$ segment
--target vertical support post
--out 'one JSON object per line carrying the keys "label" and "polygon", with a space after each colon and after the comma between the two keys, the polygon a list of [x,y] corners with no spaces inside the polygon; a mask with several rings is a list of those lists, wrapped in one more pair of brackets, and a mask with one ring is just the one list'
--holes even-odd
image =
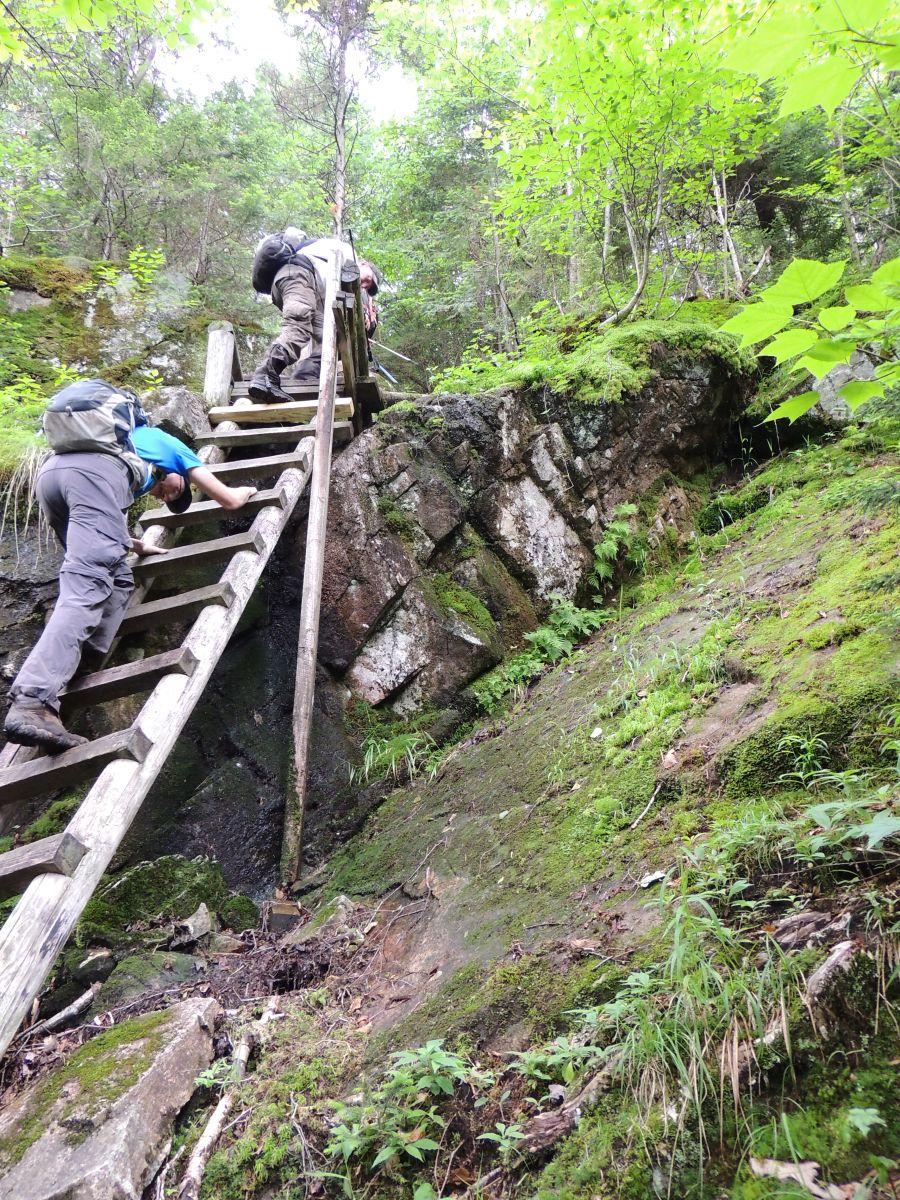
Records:
{"label": "vertical support post", "polygon": [[292,729],[294,757],[294,784],[287,795],[281,865],[281,880],[288,887],[300,877],[308,765],[308,748],[315,690],[316,662],[330,481],[334,410],[337,373],[337,332],[334,310],[340,279],[340,262],[335,253],[329,263],[326,287],[322,355],[306,542]]}
{"label": "vertical support post", "polygon": [[207,356],[204,383],[204,402],[207,408],[229,405],[231,397],[231,389],[234,373],[233,368],[237,359],[233,326],[227,322],[212,323],[208,328]]}

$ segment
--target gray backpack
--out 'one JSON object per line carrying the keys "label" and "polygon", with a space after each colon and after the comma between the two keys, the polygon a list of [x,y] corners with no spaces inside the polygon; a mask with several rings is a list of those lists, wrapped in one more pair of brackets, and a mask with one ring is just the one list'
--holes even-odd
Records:
{"label": "gray backpack", "polygon": [[133,491],[142,487],[147,477],[148,466],[138,455],[131,439],[132,431],[138,426],[148,424],[148,418],[136,394],[122,389],[117,389],[100,378],[70,384],[51,399],[43,415],[43,430],[51,449],[58,454],[81,452],[108,453],[120,458],[128,469]]}

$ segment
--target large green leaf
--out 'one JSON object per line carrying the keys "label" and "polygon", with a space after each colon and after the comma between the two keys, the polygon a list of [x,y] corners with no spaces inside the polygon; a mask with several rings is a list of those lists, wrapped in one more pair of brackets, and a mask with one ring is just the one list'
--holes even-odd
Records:
{"label": "large green leaf", "polygon": [[880,382],[873,380],[869,381],[850,381],[840,389],[838,394],[844,399],[853,412],[867,400],[884,395],[885,385]]}
{"label": "large green leaf", "polygon": [[837,332],[849,325],[856,315],[856,309],[850,305],[827,307],[818,313],[818,320],[823,327],[830,332]]}
{"label": "large green leaf", "polygon": [[832,113],[849,94],[862,73],[862,67],[850,64],[844,59],[835,57],[802,71],[798,71],[792,76],[780,106],[779,115],[785,117],[820,106],[828,113]]}
{"label": "large green leaf", "polygon": [[819,380],[824,377],[835,366],[840,363],[849,363],[858,344],[854,341],[838,341],[830,339],[820,339],[805,355],[794,364],[794,369],[807,369]]}
{"label": "large green leaf", "polygon": [[776,13],[773,6],[769,9],[749,35],[740,38],[728,52],[722,62],[726,69],[755,75],[762,79],[772,78],[788,72],[803,59],[808,51],[810,39],[815,31],[815,26],[807,13]]}
{"label": "large green leaf", "polygon": [[785,418],[792,423],[817,403],[820,395],[815,391],[806,391],[788,399],[767,415],[763,420],[770,421]]}
{"label": "large green leaf", "polygon": [[900,307],[900,301],[892,297],[880,287],[871,283],[846,287],[845,296],[848,302],[854,305],[859,311],[874,312],[882,312],[893,308]]}
{"label": "large green leaf", "polygon": [[769,303],[788,303],[794,305],[811,302],[835,286],[842,276],[846,265],[844,261],[828,263],[807,259],[794,259],[784,271],[778,280],[760,295]]}
{"label": "large green leaf", "polygon": [[723,331],[742,335],[742,345],[745,347],[773,336],[787,324],[793,315],[792,305],[783,303],[756,303],[748,306],[720,327]]}
{"label": "large green leaf", "polygon": [[881,265],[872,275],[872,283],[882,288],[892,285],[900,285],[900,257],[896,257]]}
{"label": "large green leaf", "polygon": [[889,812],[885,811],[878,814],[869,822],[855,826],[850,830],[852,836],[858,838],[865,838],[867,849],[872,850],[877,849],[884,841],[894,838],[900,831],[900,817],[894,816]]}
{"label": "large green leaf", "polygon": [[813,330],[799,329],[792,329],[781,333],[771,342],[757,352],[759,356],[766,356],[774,358],[777,365],[809,349],[819,338]]}

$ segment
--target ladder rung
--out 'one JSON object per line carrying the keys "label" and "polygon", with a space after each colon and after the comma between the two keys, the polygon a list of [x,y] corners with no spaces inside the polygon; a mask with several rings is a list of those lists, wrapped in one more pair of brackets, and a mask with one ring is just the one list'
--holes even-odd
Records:
{"label": "ladder rung", "polygon": [[176,547],[163,555],[152,555],[139,559],[133,568],[135,576],[143,580],[206,564],[219,562],[229,559],[239,552],[249,550],[259,553],[264,547],[261,534],[252,529],[237,534],[189,545]]}
{"label": "ladder rung", "polygon": [[92,673],[74,681],[62,694],[62,701],[66,708],[102,702],[152,689],[167,674],[178,673],[188,676],[192,674],[197,662],[195,655],[185,646],[155,655]]}
{"label": "ladder rung", "polygon": [[107,735],[101,738],[55,755],[44,755],[21,766],[7,768],[0,773],[0,804],[15,803],[77,783],[115,759],[127,756],[141,762],[150,748],[151,742],[142,731],[135,727]]}
{"label": "ladder rung", "polygon": [[[295,426],[243,429],[229,433],[221,433],[215,432],[197,435],[193,440],[199,445],[213,445],[221,447],[239,447],[286,443],[296,443],[299,438],[314,436],[315,426]],[[334,422],[334,444],[342,444],[352,438],[352,423],[348,421]]]}
{"label": "ladder rung", "polygon": [[175,595],[135,605],[127,611],[118,631],[121,636],[194,616],[210,604],[229,608],[234,600],[234,591],[229,583],[221,582]]}
{"label": "ladder rung", "polygon": [[[211,408],[207,413],[210,424],[216,425],[225,421],[232,421],[240,426],[249,425],[280,424],[308,424],[318,411],[318,399],[294,401],[280,404],[256,404],[246,407],[223,406]],[[346,419],[353,414],[353,403],[351,398],[338,398],[335,402],[335,419]]]}
{"label": "ladder rung", "polygon": [[269,476],[279,475],[284,471],[309,462],[310,450],[307,446],[302,449],[284,454],[244,459],[208,467],[207,469],[222,481],[230,485]]}
{"label": "ladder rung", "polygon": [[141,526],[159,525],[165,528],[175,528],[230,519],[238,519],[244,515],[253,513],[270,506],[284,507],[285,500],[283,491],[278,488],[260,491],[238,510],[226,511],[216,501],[203,501],[194,504],[182,514],[175,514],[165,507],[144,512],[139,518]]}
{"label": "ladder rung", "polygon": [[49,873],[71,876],[86,852],[86,847],[71,834],[66,831],[17,848],[0,855],[0,900],[23,892],[31,880],[42,874]]}

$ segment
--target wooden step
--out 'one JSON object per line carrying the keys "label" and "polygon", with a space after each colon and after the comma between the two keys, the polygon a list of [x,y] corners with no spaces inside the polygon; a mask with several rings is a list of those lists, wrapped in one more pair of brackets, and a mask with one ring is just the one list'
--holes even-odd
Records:
{"label": "wooden step", "polygon": [[[213,445],[225,448],[235,447],[240,448],[260,445],[290,443],[296,444],[299,438],[313,436],[315,432],[314,426],[308,425],[283,427],[275,426],[260,428],[243,429],[230,433],[213,433],[197,435],[193,440],[199,445]],[[351,421],[334,422],[334,444],[343,444],[352,439],[353,429]]]}
{"label": "wooden step", "polygon": [[[239,425],[292,424],[307,425],[315,416],[318,409],[318,399],[294,401],[289,403],[265,405],[257,404],[244,408],[225,406],[211,408],[207,413],[210,424],[215,425],[227,421],[232,421]],[[335,420],[345,420],[353,415],[353,403],[351,398],[338,398],[335,403]]]}
{"label": "wooden step", "polygon": [[163,555],[152,555],[137,560],[133,567],[134,576],[142,581],[162,575],[175,573],[201,565],[217,563],[231,559],[238,552],[249,550],[259,553],[264,547],[261,536],[252,529],[235,534],[194,544],[176,547]]}
{"label": "wooden step", "polygon": [[248,514],[253,514],[269,506],[284,506],[284,492],[279,488],[260,491],[238,510],[224,510],[216,501],[203,501],[194,504],[182,514],[175,514],[165,507],[144,512],[138,519],[141,526],[159,525],[165,528],[178,528],[230,519],[238,519]]}
{"label": "wooden step", "polygon": [[10,767],[0,772],[0,805],[16,803],[78,783],[90,775],[95,773],[117,758],[129,757],[142,762],[151,746],[149,739],[137,727],[122,730],[56,755],[43,755],[23,765]]}
{"label": "wooden step", "polygon": [[279,474],[288,469],[301,467],[307,463],[311,450],[307,445],[300,450],[282,454],[255,458],[241,459],[208,467],[207,469],[223,482],[231,486],[249,481]]}
{"label": "wooden step", "polygon": [[0,900],[20,894],[35,877],[48,873],[71,876],[86,852],[86,847],[71,834],[66,831],[17,848],[0,855]]}
{"label": "wooden step", "polygon": [[118,631],[120,636],[187,619],[196,615],[209,605],[218,605],[229,608],[234,600],[234,591],[230,584],[221,582],[171,596],[135,605],[128,609]]}
{"label": "wooden step", "polygon": [[62,704],[67,709],[98,703],[152,689],[166,675],[176,673],[191,676],[196,665],[196,657],[187,647],[179,648],[89,674],[72,682],[61,695]]}

